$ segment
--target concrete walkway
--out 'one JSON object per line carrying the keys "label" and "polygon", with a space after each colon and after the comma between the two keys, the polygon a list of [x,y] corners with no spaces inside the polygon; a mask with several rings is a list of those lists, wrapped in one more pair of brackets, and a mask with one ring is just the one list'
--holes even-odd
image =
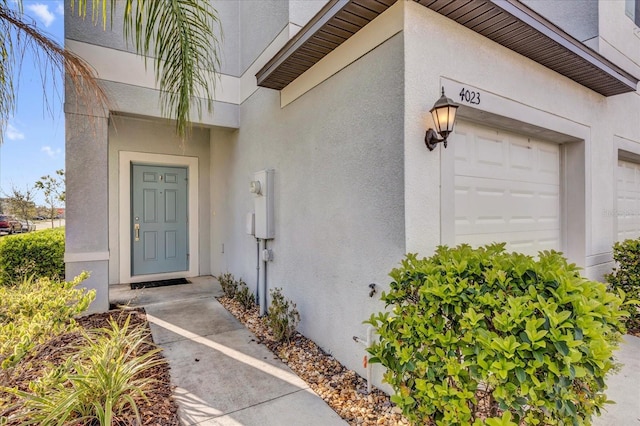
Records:
{"label": "concrete walkway", "polygon": [[594,418],[593,426],[640,426],[640,338],[628,335],[626,334],[619,350],[615,356],[617,361],[623,365],[621,369],[614,375],[608,377],[606,382],[608,387],[606,394],[608,399],[617,402],[614,404],[607,404],[601,416]]}
{"label": "concrete walkway", "polygon": [[191,284],[131,291],[128,285],[111,286],[110,295],[111,303],[128,303],[132,306],[144,306],[155,342],[163,348],[163,353],[170,365],[172,384],[176,386],[174,394],[179,406],[179,415],[183,425],[209,425],[280,426],[284,425],[327,426],[347,424],[295,374],[264,346],[256,343],[255,336],[221,306],[214,297],[222,295],[220,285],[211,276],[191,279]]}
{"label": "concrete walkway", "polygon": [[[264,346],[256,343],[253,335],[218,303],[215,297],[222,295],[221,287],[213,277],[193,278],[191,284],[131,291],[128,285],[110,286],[111,303],[122,303],[145,307],[155,342],[161,346],[171,368],[171,376],[179,406],[179,415],[184,425],[305,426],[330,426],[347,424],[296,375]],[[640,426],[640,338],[624,335],[624,340],[615,358],[624,365],[618,373],[608,378],[607,397],[617,403],[607,405],[601,416],[593,419],[593,426]]]}

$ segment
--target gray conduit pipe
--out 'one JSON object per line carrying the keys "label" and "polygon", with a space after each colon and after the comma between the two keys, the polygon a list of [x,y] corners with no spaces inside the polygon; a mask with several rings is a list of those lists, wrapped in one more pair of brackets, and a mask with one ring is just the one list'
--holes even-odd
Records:
{"label": "gray conduit pipe", "polygon": [[256,275],[255,300],[256,305],[259,305],[260,303],[259,289],[260,277],[260,239],[256,238],[257,248],[257,259],[256,257],[257,264],[256,268],[257,270]]}
{"label": "gray conduit pipe", "polygon": [[[263,277],[262,282],[262,296],[260,300],[260,316],[264,316],[267,311],[267,259],[264,255],[262,259],[264,263],[263,265],[262,272]],[[263,238],[263,255],[267,249],[267,240]]]}

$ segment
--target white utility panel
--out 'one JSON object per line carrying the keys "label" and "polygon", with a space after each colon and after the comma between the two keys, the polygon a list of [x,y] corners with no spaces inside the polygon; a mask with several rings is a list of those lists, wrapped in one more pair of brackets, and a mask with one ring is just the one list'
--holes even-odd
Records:
{"label": "white utility panel", "polygon": [[254,173],[254,179],[250,184],[250,192],[254,194],[255,224],[255,237],[261,239],[271,239],[275,237],[274,222],[274,196],[273,192],[274,184],[274,170],[269,169]]}
{"label": "white utility panel", "polygon": [[255,235],[255,217],[254,213],[247,213],[246,220],[246,226],[245,230],[248,235]]}

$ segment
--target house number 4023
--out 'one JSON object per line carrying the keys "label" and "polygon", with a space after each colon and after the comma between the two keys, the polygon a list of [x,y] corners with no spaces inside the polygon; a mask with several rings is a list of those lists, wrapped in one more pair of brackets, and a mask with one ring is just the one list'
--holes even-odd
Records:
{"label": "house number 4023", "polygon": [[481,101],[480,94],[480,92],[472,91],[465,88],[462,88],[462,89],[459,94],[460,98],[461,101],[469,103],[475,105],[479,105]]}

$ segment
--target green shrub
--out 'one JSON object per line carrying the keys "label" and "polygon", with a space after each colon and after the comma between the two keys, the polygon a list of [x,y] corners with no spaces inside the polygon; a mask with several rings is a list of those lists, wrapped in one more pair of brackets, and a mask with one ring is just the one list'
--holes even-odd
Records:
{"label": "green shrub", "polygon": [[[627,299],[635,301],[640,300],[640,239],[632,239],[621,242],[615,242],[613,249],[613,257],[618,266],[613,271],[605,277],[612,289],[620,289],[625,292]],[[636,330],[640,330],[640,312],[637,306],[630,306],[629,309],[630,314],[626,321],[627,328]]]}
{"label": "green shrub", "polygon": [[382,300],[393,307],[393,311],[374,314],[367,322],[376,328],[380,340],[368,349],[372,357],[370,361],[383,364],[387,369],[383,379],[396,391],[392,399],[414,424],[461,425],[588,425],[593,414],[599,414],[606,400],[604,377],[615,366],[612,356],[624,328],[620,319],[625,313],[621,311],[622,297],[607,292],[605,285],[582,278],[577,267],[569,263],[557,252],[541,252],[538,261],[529,256],[505,252],[503,243],[475,249],[463,244],[455,248],[439,247],[432,258],[419,259],[412,253],[391,274],[390,292],[382,294]]}
{"label": "green shrub", "polygon": [[275,288],[270,291],[272,301],[268,309],[266,318],[267,324],[272,331],[276,341],[290,340],[293,335],[300,320],[300,316],[296,308],[296,304],[286,299],[282,294],[280,288]]}
{"label": "green shrub", "polygon": [[241,305],[245,310],[248,310],[255,306],[255,299],[253,294],[249,289],[246,284],[242,279],[237,282],[237,290],[235,298]]}
{"label": "green shrub", "polygon": [[153,376],[144,373],[153,369],[164,361],[156,355],[160,350],[156,348],[143,352],[143,346],[151,344],[148,330],[142,326],[129,328],[129,316],[121,327],[112,319],[110,327],[83,333],[83,341],[75,355],[66,362],[62,369],[58,368],[52,370],[54,377],[48,377],[45,381],[48,385],[32,386],[32,393],[14,389],[10,391],[22,399],[16,418],[23,425],[97,424],[107,426],[121,423],[126,410],[133,411],[138,424],[142,424],[138,409],[138,401],[145,398],[145,392],[158,382]]}
{"label": "green shrub", "polygon": [[238,283],[235,278],[231,273],[225,273],[215,278],[219,281],[222,288],[224,295],[229,298],[234,298],[238,289]]}
{"label": "green shrub", "polygon": [[65,273],[64,262],[65,240],[64,228],[57,228],[0,238],[0,284],[13,284],[20,282],[23,278],[32,276],[36,278],[45,277],[53,279],[64,279]]}
{"label": "green shrub", "polygon": [[95,291],[88,291],[75,288],[79,283],[88,277],[88,273],[82,273],[71,282],[53,281],[47,278],[33,279],[26,279],[21,283],[14,287],[0,286],[0,367],[7,368],[14,365],[27,354],[31,348],[51,337],[75,328],[76,324],[73,318],[86,310],[95,297]]}

